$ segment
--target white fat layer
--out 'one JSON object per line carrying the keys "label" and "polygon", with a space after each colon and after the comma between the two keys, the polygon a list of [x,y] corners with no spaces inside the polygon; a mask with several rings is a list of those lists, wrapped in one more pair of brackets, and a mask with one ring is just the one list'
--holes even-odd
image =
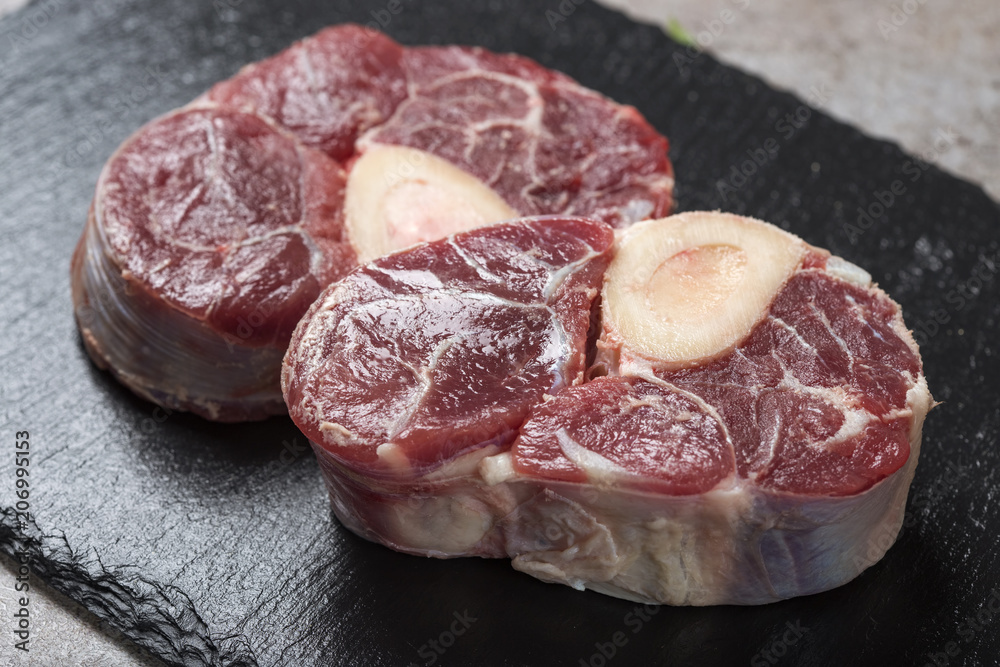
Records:
{"label": "white fat layer", "polygon": [[506,281],[500,276],[490,271],[485,267],[455,241],[454,235],[448,237],[447,242],[466,263],[475,270],[478,276],[487,284],[504,284]]}
{"label": "white fat layer", "polygon": [[449,337],[439,342],[425,366],[419,369],[412,368],[409,364],[405,364],[414,374],[420,385],[414,393],[406,409],[385,425],[391,438],[398,436],[406,427],[423,402],[426,396],[433,386],[433,374],[440,360],[454,344],[462,341],[464,335],[458,334]]}
{"label": "white fat layer", "polygon": [[422,477],[428,481],[442,481],[461,477],[474,476],[481,467],[482,463],[492,457],[498,450],[498,445],[493,444],[473,450],[450,460]]}
{"label": "white fat layer", "polygon": [[866,271],[860,267],[838,256],[832,256],[827,260],[826,269],[827,272],[850,283],[866,288],[871,285],[872,279],[871,275]]}
{"label": "white fat layer", "polygon": [[549,279],[543,292],[543,296],[546,301],[550,301],[555,293],[563,283],[568,276],[575,274],[578,270],[596,257],[598,254],[592,251],[576,262],[567,265],[558,270],[549,272]]}
{"label": "white fat layer", "polygon": [[472,493],[467,491],[431,496],[413,494],[406,500],[385,505],[379,522],[386,533],[392,536],[395,548],[425,555],[440,556],[452,556],[463,555],[471,551],[493,526],[493,519],[488,507]]}
{"label": "white fat layer", "polygon": [[561,450],[569,460],[586,472],[588,479],[595,482],[608,482],[632,476],[629,470],[605,457],[582,446],[566,433],[565,428],[560,428],[556,433],[556,437]]}
{"label": "white fat layer", "polygon": [[841,426],[835,434],[819,445],[820,447],[827,448],[833,445],[845,442],[850,439],[859,437],[868,425],[874,421],[875,417],[870,413],[866,411],[857,409],[847,409],[843,411],[844,420]]}
{"label": "white fat layer", "polygon": [[436,274],[422,269],[411,270],[405,269],[390,269],[376,266],[371,268],[399,282],[408,285],[418,285],[427,290],[444,289],[445,285]]}
{"label": "white fat layer", "polygon": [[511,452],[506,452],[485,458],[480,462],[478,470],[480,475],[487,485],[493,486],[507,481],[515,477],[516,473],[513,467]]}
{"label": "white fat layer", "polygon": [[915,417],[915,421],[922,423],[924,417],[930,409],[936,405],[929,391],[925,377],[921,374],[916,381],[907,392],[907,405],[912,411]]}
{"label": "white fat layer", "polygon": [[[654,203],[647,200],[637,199],[635,200],[630,200],[627,204],[619,209],[622,216],[627,222],[632,223],[648,218],[654,209]],[[672,178],[670,184],[672,187]]]}
{"label": "white fat layer", "polygon": [[376,450],[377,456],[391,468],[398,470],[408,470],[410,467],[408,458],[401,448],[395,443],[390,442],[379,445]]}
{"label": "white fat layer", "polygon": [[[675,393],[681,395],[697,404],[701,412],[707,414],[715,420],[722,430],[728,446],[735,456],[735,446],[727,425],[714,406],[705,401],[701,396],[657,377],[646,359],[638,363],[628,363],[629,371],[621,374],[640,377],[652,383],[660,385],[669,389]],[[720,486],[724,481],[727,486],[731,484],[729,479],[720,481]]]}
{"label": "white fat layer", "polygon": [[826,449],[861,434],[868,425],[879,418],[866,410],[855,406],[843,388],[839,387],[830,387],[808,386],[801,383],[792,373],[789,369],[785,368],[783,378],[778,387],[814,397],[839,409],[843,415],[844,420],[837,433],[821,442],[810,443],[811,447],[818,449]]}
{"label": "white fat layer", "polygon": [[356,437],[353,432],[338,423],[326,421],[321,421],[319,427],[320,432],[323,434],[324,442],[337,446],[348,446],[352,444],[356,441]]}

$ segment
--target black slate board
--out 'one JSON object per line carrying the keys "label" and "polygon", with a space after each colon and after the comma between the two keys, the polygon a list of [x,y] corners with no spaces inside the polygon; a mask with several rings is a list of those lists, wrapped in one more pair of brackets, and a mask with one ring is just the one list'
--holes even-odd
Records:
{"label": "black slate board", "polygon": [[[0,461],[0,551],[32,553],[34,572],[173,665],[470,665],[737,664],[996,664],[1000,653],[998,468],[997,257],[1000,208],[976,187],[916,163],[898,149],[801,107],[801,101],[673,43],[656,27],[639,25],[598,5],[520,0],[350,3],[303,0],[267,4],[244,0],[45,0],[0,21],[0,285],[3,451]],[[193,98],[210,84],[330,23],[378,20],[403,44],[466,43],[525,54],[621,101],[634,104],[671,140],[680,209],[718,208],[768,219],[869,269],[898,301],[921,339],[930,387],[942,404],[930,414],[903,535],[885,558],[849,585],[827,593],[756,608],[659,608],[651,615],[631,603],[534,581],[501,561],[435,561],[397,554],[351,535],[331,518],[315,460],[288,419],[231,427],[164,412],[135,398],[88,362],[72,321],[67,268],[101,166],[115,146],[143,122]],[[22,532],[14,517],[14,432],[30,431],[32,520]],[[853,240],[859,207],[872,207],[896,179],[905,190]],[[764,147],[778,147],[739,188],[719,190],[719,182]],[[784,116],[797,113],[809,120],[793,133]]]}

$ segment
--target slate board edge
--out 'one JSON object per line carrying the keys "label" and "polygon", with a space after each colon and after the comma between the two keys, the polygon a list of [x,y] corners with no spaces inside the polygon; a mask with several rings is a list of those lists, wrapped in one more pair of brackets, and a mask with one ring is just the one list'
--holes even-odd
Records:
{"label": "slate board edge", "polygon": [[[137,573],[123,575],[107,571],[99,556],[76,552],[63,536],[42,534],[34,520],[30,520],[26,531],[16,529],[14,508],[0,508],[0,551],[13,559],[19,554],[29,554],[31,575],[37,575],[51,587],[82,605],[101,620],[113,627],[167,665],[231,665],[235,667],[259,667],[245,637],[238,635],[216,641],[186,594],[178,588],[147,580]],[[165,609],[177,609],[177,614],[165,613]],[[157,623],[150,623],[148,619],[156,619]]]}

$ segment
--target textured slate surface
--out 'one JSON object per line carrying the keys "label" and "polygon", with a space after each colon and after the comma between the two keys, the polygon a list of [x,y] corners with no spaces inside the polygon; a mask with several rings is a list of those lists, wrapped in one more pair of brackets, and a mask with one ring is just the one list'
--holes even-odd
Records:
{"label": "textured slate surface", "polygon": [[[1000,551],[997,352],[999,207],[976,188],[801,106],[802,102],[669,41],[661,32],[594,5],[520,0],[385,3],[208,1],[48,0],[0,21],[0,346],[3,454],[0,458],[0,550],[30,550],[35,572],[171,664],[296,665],[445,665],[758,664],[995,664],[1000,654]],[[500,561],[433,561],[397,554],[350,535],[331,518],[318,470],[304,439],[285,418],[232,428],[162,411],[135,398],[88,362],[72,321],[67,271],[101,165],[118,143],[146,120],[188,101],[216,81],[330,23],[387,19],[386,31],[404,43],[468,43],[526,54],[640,110],[671,139],[680,209],[719,208],[771,220],[864,266],[903,305],[909,325],[918,331],[931,389],[943,404],[930,414],[902,537],[885,558],[852,583],[828,593],[757,608],[638,608],[632,603],[536,582]],[[24,531],[15,526],[12,441],[22,429],[31,432],[32,521]],[[745,182],[732,176],[732,167],[754,172]],[[871,222],[858,223],[858,207],[872,210]],[[743,165],[756,154],[761,166]]]}

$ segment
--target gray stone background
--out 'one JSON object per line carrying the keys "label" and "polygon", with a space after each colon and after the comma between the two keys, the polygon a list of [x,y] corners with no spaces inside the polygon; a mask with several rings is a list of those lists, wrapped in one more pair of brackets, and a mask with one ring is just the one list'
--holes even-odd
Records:
{"label": "gray stone background", "polygon": [[[718,59],[763,78],[773,86],[794,92],[814,106],[877,137],[892,140],[954,174],[979,184],[995,199],[1000,199],[1000,4],[994,0],[947,1],[943,0],[841,0],[834,2],[807,0],[601,0],[602,4],[624,11],[634,18],[658,25],[678,27]],[[82,607],[44,586],[36,577],[31,582],[31,652],[26,655],[14,649],[7,633],[0,644],[0,667],[152,667],[161,665],[105,626]],[[0,618],[10,618],[19,595],[14,592],[16,565],[0,557]],[[27,0],[0,0],[0,17],[22,7]],[[946,150],[936,150],[934,142],[944,135],[950,137]]]}

